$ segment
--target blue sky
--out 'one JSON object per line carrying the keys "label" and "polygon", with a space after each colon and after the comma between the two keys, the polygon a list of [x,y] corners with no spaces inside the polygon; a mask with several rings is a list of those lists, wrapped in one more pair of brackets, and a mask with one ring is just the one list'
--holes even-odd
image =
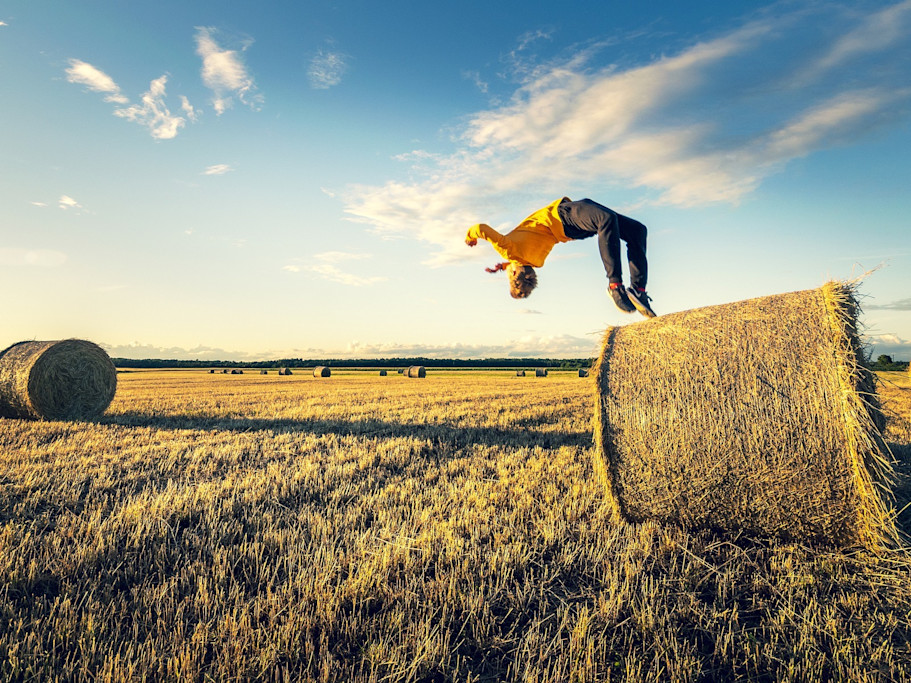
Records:
{"label": "blue sky", "polygon": [[0,8],[0,281],[0,347],[24,339],[89,338],[116,356],[223,359],[426,355],[446,357],[593,356],[604,328],[638,320],[613,309],[594,239],[558,245],[539,274],[539,287],[528,300],[511,300],[504,275],[482,270],[500,259],[487,244],[469,250],[462,241],[469,225],[483,221],[506,232],[528,214],[559,197],[590,197],[649,225],[650,293],[658,314],[800,289],[863,275],[863,319],[873,352],[911,359],[911,106],[911,2],[647,3],[575,2],[187,2],[129,3],[6,0]]}

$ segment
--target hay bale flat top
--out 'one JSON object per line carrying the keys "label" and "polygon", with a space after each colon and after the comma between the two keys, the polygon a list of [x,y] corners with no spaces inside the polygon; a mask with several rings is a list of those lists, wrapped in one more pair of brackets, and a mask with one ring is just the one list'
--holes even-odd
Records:
{"label": "hay bale flat top", "polygon": [[0,416],[55,420],[70,419],[92,419],[102,415],[114,397],[117,383],[117,371],[106,352],[96,344],[83,340],[69,339],[60,341],[28,341],[15,344],[0,353]]}
{"label": "hay bale flat top", "polygon": [[891,469],[877,427],[883,425],[872,376],[861,364],[861,349],[856,330],[857,305],[850,287],[831,282],[823,288],[686,311],[608,331],[596,371],[598,393],[596,463],[619,513],[632,520],[653,519],[676,522],[690,528],[709,527],[876,546],[896,537],[887,504]]}

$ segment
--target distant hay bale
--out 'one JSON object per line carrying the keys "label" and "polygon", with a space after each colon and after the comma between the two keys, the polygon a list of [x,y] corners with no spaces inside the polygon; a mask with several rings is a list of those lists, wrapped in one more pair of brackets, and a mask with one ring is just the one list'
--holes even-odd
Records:
{"label": "distant hay bale", "polygon": [[538,377],[547,377],[548,375],[548,370],[545,368],[539,368],[535,370],[535,376]]}
{"label": "distant hay bale", "polygon": [[227,369],[223,369],[222,372],[222,374],[228,374],[229,372],[229,370]]}
{"label": "distant hay bale", "polygon": [[516,376],[519,377],[525,377],[525,373],[526,374],[524,370],[517,370],[516,372]]}
{"label": "distant hay bale", "polygon": [[398,374],[402,374],[404,373],[404,369],[403,368],[399,368],[397,371]]}
{"label": "distant hay bale", "polygon": [[232,369],[230,372],[230,374],[244,374],[243,370],[239,369]]}
{"label": "distant hay bale", "polygon": [[261,375],[268,375],[268,370],[264,369],[263,368],[260,372]]}
{"label": "distant hay bale", "polygon": [[100,347],[92,342],[76,339],[58,341],[25,341],[12,345],[0,353],[0,417],[43,419],[50,420],[89,420],[99,417],[110,404],[116,391],[117,371],[107,353]]}
{"label": "distant hay bale", "polygon": [[387,370],[384,369],[379,371],[379,376],[387,376]]}
{"label": "distant hay bale", "polygon": [[741,531],[756,535],[880,548],[894,545],[898,539],[892,507],[892,460],[881,436],[884,423],[872,373],[866,369],[857,330],[858,306],[852,284],[830,282],[821,288],[690,310],[608,330],[595,372],[597,391],[595,464],[616,513],[630,521],[656,520],[693,528]]}
{"label": "distant hay bale", "polygon": [[404,376],[411,378],[426,378],[426,370],[424,366],[411,366],[404,371]]}
{"label": "distant hay bale", "polygon": [[328,366],[316,366],[313,371],[313,377],[331,377],[331,371]]}
{"label": "distant hay bale", "polygon": [[589,370],[585,369],[579,369],[578,372],[578,376],[581,378],[588,377],[589,374]]}
{"label": "distant hay bale", "polygon": [[213,369],[209,369],[208,372],[210,374],[214,374],[215,372],[215,370]]}
{"label": "distant hay bale", "polygon": [[281,375],[291,375],[293,374],[290,368],[284,367],[279,369],[278,374]]}

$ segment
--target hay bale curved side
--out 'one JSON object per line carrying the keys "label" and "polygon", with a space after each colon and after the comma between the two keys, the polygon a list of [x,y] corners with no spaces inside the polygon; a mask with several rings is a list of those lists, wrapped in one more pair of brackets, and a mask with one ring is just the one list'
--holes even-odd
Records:
{"label": "hay bale curved side", "polygon": [[284,367],[279,369],[278,374],[283,376],[287,375],[291,375],[293,374],[290,368]]}
{"label": "hay bale curved side", "polygon": [[535,376],[538,377],[547,377],[548,375],[548,370],[545,368],[539,368],[535,370]]}
{"label": "hay bale curved side", "polygon": [[0,416],[6,417],[57,420],[88,420],[100,416],[110,404],[116,391],[117,379],[116,369],[108,355],[100,346],[85,340],[70,339],[58,341],[26,341],[15,344],[0,353]]}
{"label": "hay bale curved side", "polygon": [[404,376],[411,378],[426,378],[426,370],[425,366],[410,366],[403,372]]}
{"label": "hay bale curved side", "polygon": [[331,377],[331,371],[328,366],[316,366],[313,371],[313,377]]}
{"label": "hay bale curved side", "polygon": [[881,435],[883,420],[872,374],[862,364],[863,353],[857,332],[858,308],[852,284],[831,282],[820,288],[686,311],[608,330],[595,371],[597,392],[595,468],[604,482],[616,513],[631,521],[653,520],[673,522],[688,528],[704,528],[880,548],[899,542],[891,507],[892,461]]}
{"label": "hay bale curved side", "polygon": [[525,373],[526,374],[524,370],[517,370],[516,372],[516,376],[519,377],[525,377]]}
{"label": "hay bale curved side", "polygon": [[380,370],[379,372],[379,376],[387,376],[387,371],[385,370]]}

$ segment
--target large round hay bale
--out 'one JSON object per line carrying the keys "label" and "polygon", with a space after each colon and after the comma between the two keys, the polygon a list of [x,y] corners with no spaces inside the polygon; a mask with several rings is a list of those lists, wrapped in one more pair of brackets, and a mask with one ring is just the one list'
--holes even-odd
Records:
{"label": "large round hay bale", "polygon": [[516,376],[519,377],[525,377],[525,370],[517,370],[516,372]]}
{"label": "large round hay bale", "polygon": [[539,368],[535,370],[535,376],[538,377],[547,377],[548,375],[548,370],[545,368]]}
{"label": "large round hay bale", "polygon": [[379,376],[387,376],[387,370],[384,369],[379,371]]}
{"label": "large round hay bale", "polygon": [[411,378],[426,378],[426,370],[424,366],[410,366],[403,372],[404,376]]}
{"label": "large round hay bale", "polygon": [[27,341],[14,344],[0,353],[0,416],[6,417],[57,420],[87,420],[97,418],[107,409],[115,394],[117,381],[117,371],[107,353],[99,346],[89,341],[70,339],[59,341]]}
{"label": "large round hay bale", "polygon": [[863,366],[863,353],[857,332],[858,307],[851,284],[831,282],[820,288],[686,311],[608,330],[595,372],[597,390],[595,466],[605,483],[616,513],[630,521],[656,520],[677,523],[687,528],[711,528],[767,536],[878,548],[895,543],[897,535],[891,503],[892,461],[880,435],[884,425],[872,374]]}
{"label": "large round hay bale", "polygon": [[328,366],[316,366],[313,371],[313,377],[331,377],[331,371]]}
{"label": "large round hay bale", "polygon": [[291,375],[293,374],[290,368],[284,367],[279,369],[278,374],[281,375]]}

